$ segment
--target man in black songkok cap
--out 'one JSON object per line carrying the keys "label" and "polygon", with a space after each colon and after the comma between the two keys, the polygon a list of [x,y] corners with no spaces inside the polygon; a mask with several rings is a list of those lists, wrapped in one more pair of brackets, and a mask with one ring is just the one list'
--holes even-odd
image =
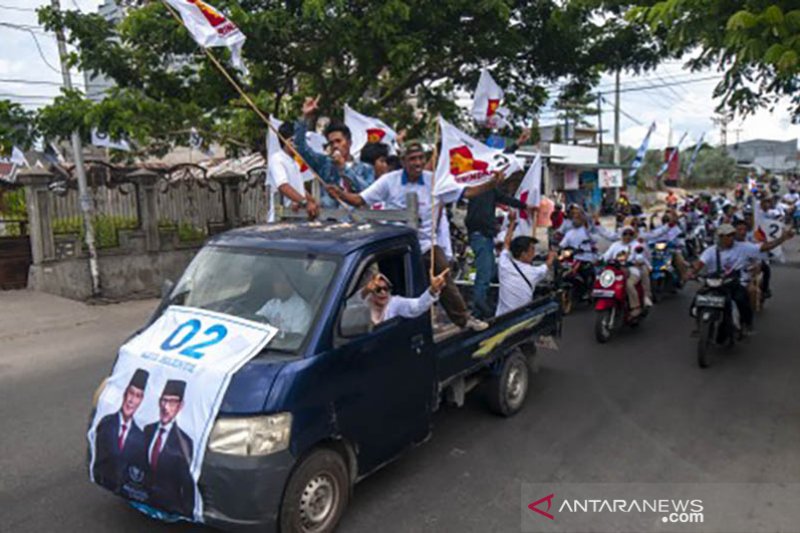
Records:
{"label": "man in black songkok cap", "polygon": [[125,390],[120,408],[117,412],[105,416],[99,423],[96,429],[95,440],[95,453],[92,468],[93,481],[115,492],[119,491],[124,481],[128,466],[137,460],[142,455],[144,448],[144,434],[134,421],[133,416],[139,407],[143,399],[149,373],[142,369],[136,369]]}
{"label": "man in black songkok cap", "polygon": [[159,400],[159,421],[148,425],[144,429],[148,469],[146,480],[146,486],[149,493],[148,503],[159,508],[188,517],[193,517],[194,501],[194,481],[189,470],[193,455],[193,440],[178,427],[176,418],[183,406],[186,382],[178,380],[168,380]]}

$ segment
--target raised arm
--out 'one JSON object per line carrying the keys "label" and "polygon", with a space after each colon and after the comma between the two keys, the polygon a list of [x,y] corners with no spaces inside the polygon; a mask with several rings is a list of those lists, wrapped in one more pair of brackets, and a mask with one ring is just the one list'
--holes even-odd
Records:
{"label": "raised arm", "polygon": [[514,211],[510,211],[508,216],[509,222],[506,232],[504,242],[504,249],[510,251],[511,242],[513,239],[514,233],[516,226],[516,214]]}

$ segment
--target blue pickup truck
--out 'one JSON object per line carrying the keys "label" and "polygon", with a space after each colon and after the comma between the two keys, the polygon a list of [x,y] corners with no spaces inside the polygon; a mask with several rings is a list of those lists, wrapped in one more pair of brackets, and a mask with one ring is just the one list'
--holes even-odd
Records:
{"label": "blue pickup truck", "polygon": [[522,409],[527,392],[536,338],[560,336],[561,314],[557,299],[546,286],[528,306],[492,320],[488,329],[479,333],[459,329],[429,311],[413,319],[397,317],[374,327],[359,290],[376,271],[389,277],[393,294],[416,298],[428,287],[416,232],[398,225],[306,222],[256,226],[229,231],[212,238],[197,255],[179,281],[168,289],[151,322],[172,303],[264,322],[257,310],[278,291],[290,285],[307,304],[313,319],[304,324],[275,324],[281,331],[264,350],[233,375],[207,446],[199,482],[205,523],[224,529],[294,532],[332,532],[344,512],[355,483],[430,436],[433,413],[445,402],[462,406],[465,395],[480,384],[492,411],[507,417]]}

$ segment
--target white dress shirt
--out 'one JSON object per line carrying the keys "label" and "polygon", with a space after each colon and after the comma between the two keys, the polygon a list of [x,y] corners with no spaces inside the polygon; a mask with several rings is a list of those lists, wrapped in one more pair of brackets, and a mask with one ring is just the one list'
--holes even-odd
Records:
{"label": "white dress shirt", "polygon": [[[545,265],[536,266],[514,259],[509,250],[505,249],[501,252],[498,264],[499,293],[497,309],[494,316],[499,316],[529,304],[533,299],[533,293],[538,282],[545,278],[549,268]],[[520,275],[520,271],[524,277]]]}
{"label": "white dress shirt", "polygon": [[149,464],[150,462],[156,442],[158,442],[159,433],[164,429],[161,439],[160,446],[158,451],[160,455],[168,439],[171,430],[175,423],[174,418],[170,423],[163,425],[159,422],[153,435],[152,440],[148,448],[147,460]]}
{"label": "white dress shirt", "polygon": [[[304,181],[298,164],[292,157],[282,150],[273,154],[269,159],[268,164],[268,171],[267,184],[277,191],[279,187],[285,184],[289,185],[302,196],[305,196]],[[272,198],[270,195],[270,200],[268,222],[274,222],[276,217],[276,211],[275,207],[272,203]],[[292,202],[288,197],[284,197],[284,205],[288,207]]]}
{"label": "white dress shirt", "polygon": [[[383,175],[359,194],[367,205],[382,204],[382,208],[388,210],[406,208],[406,194],[411,193],[417,194],[420,223],[418,229],[418,237],[422,253],[429,251],[431,247],[432,222],[432,173],[425,170],[417,182],[408,181],[405,171],[401,169]],[[463,192],[464,187],[444,194],[438,197],[434,207],[440,217],[437,226],[437,245],[444,249],[446,257],[452,257],[452,251],[448,218],[442,203],[449,203],[457,201]]]}
{"label": "white dress shirt", "polygon": [[438,296],[433,296],[427,288],[420,297],[414,298],[410,298],[392,295],[387,303],[382,316],[381,322],[386,321],[398,316],[405,318],[415,318],[423,314],[430,309],[433,304],[438,300]]}
{"label": "white dress shirt", "polygon": [[311,308],[305,300],[298,294],[294,293],[289,299],[285,300],[278,298],[274,298],[266,302],[264,306],[255,313],[262,316],[268,321],[270,325],[275,326],[281,333],[291,333],[306,334],[309,329],[312,316]]}

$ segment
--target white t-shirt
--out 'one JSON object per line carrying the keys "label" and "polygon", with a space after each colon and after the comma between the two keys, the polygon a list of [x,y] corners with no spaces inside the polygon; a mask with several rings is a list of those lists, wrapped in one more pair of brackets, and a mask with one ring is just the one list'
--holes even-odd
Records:
{"label": "white t-shirt", "polygon": [[264,306],[255,313],[263,316],[269,323],[279,329],[279,332],[304,334],[308,331],[312,317],[311,309],[307,302],[299,295],[296,293],[286,300],[282,300],[278,298],[274,298],[266,302]]}
{"label": "white t-shirt", "polygon": [[[649,266],[649,262],[644,253],[645,246],[641,243],[635,240],[628,243],[627,244],[620,240],[612,243],[603,255],[603,259],[606,261],[614,260],[618,254],[624,251],[628,256],[628,261],[638,264],[642,263]],[[641,252],[636,251],[637,248],[642,248]]]}
{"label": "white t-shirt", "polygon": [[575,249],[575,258],[581,261],[593,262],[597,257],[597,247],[596,242],[591,232],[586,227],[573,228],[566,232],[559,245],[560,248],[571,248]]}
{"label": "white t-shirt", "polygon": [[[741,272],[741,282],[746,285],[749,281],[750,275],[748,269],[752,261],[761,258],[761,245],[753,243],[735,241],[731,248],[724,250],[720,250],[721,274],[727,275],[737,270]],[[708,248],[701,254],[700,260],[705,266],[705,271],[709,274],[716,274],[718,271],[717,258],[717,245]]]}
{"label": "white t-shirt", "polygon": [[[276,190],[282,185],[288,184],[296,191],[303,196],[305,195],[304,181],[297,162],[289,155],[282,150],[275,153],[269,158],[267,184]],[[268,222],[275,222],[275,208],[270,199]],[[291,200],[287,197],[284,197],[284,206],[291,206]]]}
{"label": "white t-shirt", "polygon": [[[432,213],[431,201],[432,173],[425,170],[417,182],[411,182],[407,178],[404,170],[398,170],[383,175],[359,194],[367,205],[382,203],[384,210],[406,209],[406,194],[411,193],[417,194],[420,223],[418,229],[418,237],[422,253],[429,251],[431,247]],[[449,226],[447,215],[442,203],[449,203],[457,201],[463,192],[464,187],[444,194],[438,197],[434,207],[440,216],[437,226],[437,245],[443,249],[447,258],[452,256]]]}
{"label": "white t-shirt", "polygon": [[[514,259],[509,250],[504,249],[501,253],[498,263],[499,295],[497,308],[495,316],[499,316],[529,304],[532,300],[536,284],[546,277],[549,268],[545,265],[534,266]],[[528,282],[523,279],[520,272],[524,275]],[[519,272],[515,266],[519,267]]]}

